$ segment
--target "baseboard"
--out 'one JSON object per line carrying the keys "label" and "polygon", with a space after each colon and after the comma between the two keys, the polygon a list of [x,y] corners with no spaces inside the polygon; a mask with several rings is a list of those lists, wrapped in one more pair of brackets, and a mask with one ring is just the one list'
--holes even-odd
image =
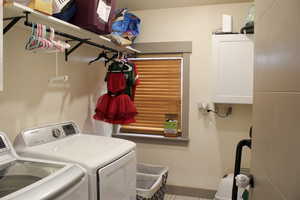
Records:
{"label": "baseboard", "polygon": [[198,188],[185,187],[172,185],[167,185],[167,193],[170,194],[181,195],[186,196],[197,197],[202,198],[213,199],[216,193],[216,191],[215,190],[211,190]]}

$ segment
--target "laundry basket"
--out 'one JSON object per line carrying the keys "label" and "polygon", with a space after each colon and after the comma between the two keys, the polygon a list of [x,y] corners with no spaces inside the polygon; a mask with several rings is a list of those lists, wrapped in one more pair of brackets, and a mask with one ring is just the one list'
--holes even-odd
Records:
{"label": "laundry basket", "polygon": [[[168,167],[153,165],[139,163],[137,166],[137,200],[164,200],[164,198],[166,190],[166,186],[168,175]],[[148,179],[148,181],[144,180]],[[143,180],[146,182],[141,181]]]}

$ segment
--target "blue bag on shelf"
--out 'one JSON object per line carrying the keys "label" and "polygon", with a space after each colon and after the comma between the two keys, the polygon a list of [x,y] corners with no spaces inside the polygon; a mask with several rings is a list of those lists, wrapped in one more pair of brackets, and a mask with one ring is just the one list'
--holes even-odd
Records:
{"label": "blue bag on shelf", "polygon": [[133,14],[126,11],[123,17],[125,19],[115,21],[112,25],[113,34],[120,35],[120,36],[129,34],[134,38],[139,35],[140,31],[140,25],[141,21],[138,17]]}

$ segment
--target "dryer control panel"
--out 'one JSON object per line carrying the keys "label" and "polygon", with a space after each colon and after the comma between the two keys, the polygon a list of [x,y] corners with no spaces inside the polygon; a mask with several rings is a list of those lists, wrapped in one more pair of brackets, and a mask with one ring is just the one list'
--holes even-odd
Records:
{"label": "dryer control panel", "polygon": [[74,135],[79,134],[80,131],[76,124],[72,122],[68,122],[66,123],[56,124],[37,128],[25,131],[22,134],[23,139],[27,147],[28,146],[34,146],[43,144],[47,143],[70,136]]}
{"label": "dryer control panel", "polygon": [[10,149],[6,139],[5,135],[0,134],[0,153],[8,151]]}
{"label": "dryer control panel", "polygon": [[6,146],[2,137],[0,137],[0,149],[2,149],[6,148]]}

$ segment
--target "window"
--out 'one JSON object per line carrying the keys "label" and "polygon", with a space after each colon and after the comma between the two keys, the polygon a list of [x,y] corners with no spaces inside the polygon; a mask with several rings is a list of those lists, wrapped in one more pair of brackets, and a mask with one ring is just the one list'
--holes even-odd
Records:
{"label": "window", "polygon": [[183,59],[180,57],[165,58],[142,58],[134,59],[133,61],[137,66],[139,74],[140,84],[136,90],[135,101],[134,101],[138,111],[138,115],[136,117],[136,123],[124,126],[122,126],[120,132],[123,133],[149,134],[156,135],[164,135],[164,126],[167,115],[171,114],[177,116],[178,122],[178,130],[181,134],[182,119],[182,87]]}

